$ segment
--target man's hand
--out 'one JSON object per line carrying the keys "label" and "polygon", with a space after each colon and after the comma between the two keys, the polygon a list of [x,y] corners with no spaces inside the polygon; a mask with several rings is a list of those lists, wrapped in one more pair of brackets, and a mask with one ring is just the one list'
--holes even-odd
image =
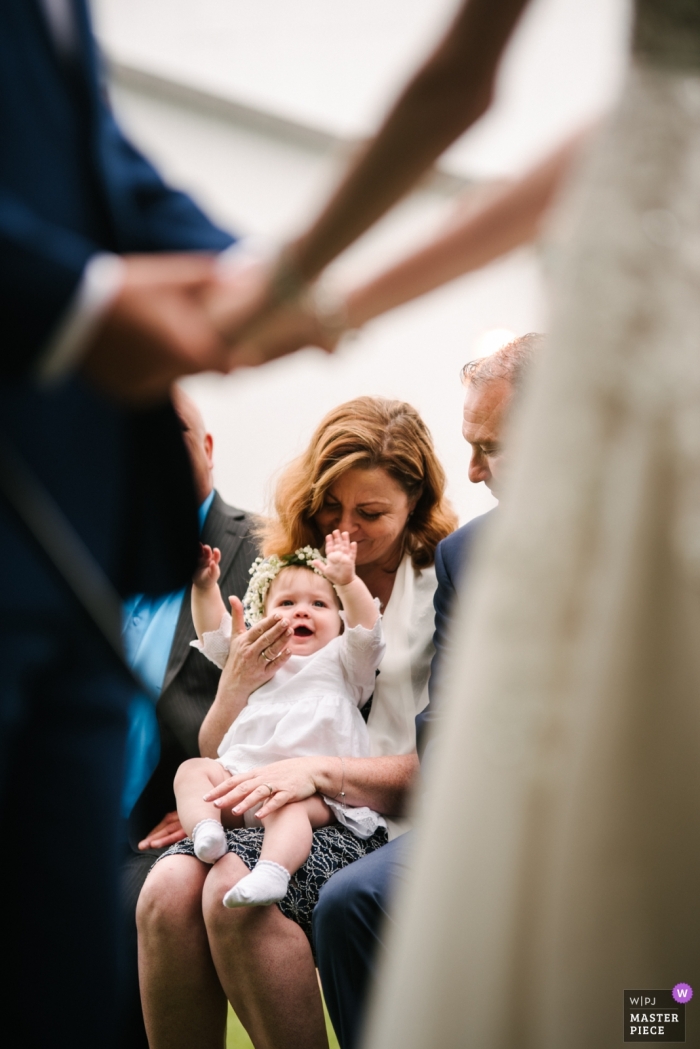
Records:
{"label": "man's hand", "polygon": [[164,397],[175,380],[181,376],[207,370],[228,371],[229,349],[205,308],[205,295],[219,283],[214,258],[191,253],[184,254],[124,256],[125,278],[122,288],[105,314],[83,361],[82,372],[96,385],[114,398],[131,402],[148,402]]}
{"label": "man's hand", "polygon": [[186,833],[181,825],[177,812],[173,811],[167,814],[138,845],[139,850],[162,848],[173,844],[187,837]]}
{"label": "man's hand", "polygon": [[132,403],[146,403],[164,398],[173,382],[184,375],[207,371],[226,373],[239,367],[254,367],[307,346],[316,346],[331,353],[338,339],[325,332],[314,311],[302,300],[280,305],[273,304],[269,265],[259,263],[222,269],[213,257],[194,254],[126,255],[124,284],[105,314],[83,360],[81,370],[91,382],[113,398]]}

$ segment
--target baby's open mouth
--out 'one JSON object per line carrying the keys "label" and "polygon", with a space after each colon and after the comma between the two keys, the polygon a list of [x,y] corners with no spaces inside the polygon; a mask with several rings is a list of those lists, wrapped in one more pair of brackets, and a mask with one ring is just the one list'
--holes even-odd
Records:
{"label": "baby's open mouth", "polygon": [[307,637],[312,635],[312,631],[308,627],[300,625],[294,628],[294,636],[301,637]]}

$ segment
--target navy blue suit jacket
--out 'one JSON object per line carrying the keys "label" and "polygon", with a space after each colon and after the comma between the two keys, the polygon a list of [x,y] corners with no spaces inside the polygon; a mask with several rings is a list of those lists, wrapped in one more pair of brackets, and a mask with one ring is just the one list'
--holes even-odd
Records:
{"label": "navy blue suit jacket", "polygon": [[[38,389],[31,373],[52,332],[68,307],[89,257],[102,250],[124,253],[226,248],[234,239],[211,223],[187,196],[168,187],[148,161],[126,140],[112,114],[101,81],[99,58],[91,32],[85,0],[72,0],[80,38],[75,58],[67,61],[58,56],[37,0],[2,0],[0,7],[0,397],[0,429],[28,461],[64,511],[89,548],[123,592],[171,590],[186,580],[196,548],[196,503],[178,421],[170,405],[139,412],[126,411],[74,378],[49,391]],[[30,595],[40,579],[25,579],[20,589]],[[14,555],[12,535],[2,554],[8,565]],[[11,533],[16,525],[7,517],[2,527]]]}
{"label": "navy blue suit jacket", "polygon": [[433,639],[435,648],[429,685],[430,702],[417,719],[417,734],[420,750],[423,735],[428,725],[438,717],[436,700],[441,668],[444,663],[449,645],[450,627],[455,614],[460,586],[464,585],[467,575],[469,561],[472,555],[474,540],[480,535],[495,509],[473,519],[440,542],[435,552],[435,567],[438,585],[434,597],[435,619],[435,631]]}

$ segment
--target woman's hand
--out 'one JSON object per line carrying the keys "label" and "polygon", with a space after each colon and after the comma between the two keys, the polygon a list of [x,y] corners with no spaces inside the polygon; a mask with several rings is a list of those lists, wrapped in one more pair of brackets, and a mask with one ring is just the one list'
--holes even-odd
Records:
{"label": "woman's hand", "polygon": [[245,692],[247,696],[273,677],[279,668],[287,662],[291,654],[286,647],[287,639],[293,632],[287,620],[277,612],[263,619],[248,630],[245,625],[243,606],[238,597],[229,597],[233,623],[230,652],[220,681],[219,692],[223,689]]}
{"label": "woman's hand", "polygon": [[205,795],[205,801],[213,801],[217,808],[232,806],[234,814],[239,815],[265,800],[265,804],[256,815],[261,819],[289,803],[303,800],[318,792],[322,769],[330,761],[334,761],[340,769],[340,759],[302,757],[283,760],[245,773],[232,776]]}
{"label": "woman's hand", "polygon": [[262,620],[250,629],[246,629],[242,603],[237,597],[231,597],[232,633],[229,655],[221,676],[215,699],[202,724],[199,735],[200,754],[205,757],[216,758],[218,745],[247,702],[250,695],[273,677],[279,668],[287,662],[291,655],[286,648],[287,641],[292,632],[287,620],[277,613]]}
{"label": "woman's hand", "polygon": [[359,758],[331,756],[312,756],[288,759],[230,777],[208,793],[206,799],[222,809],[231,806],[238,816],[263,800],[265,804],[257,814],[260,819],[290,803],[306,799],[316,793],[332,798],[343,792],[343,803],[356,807],[365,805],[386,815],[402,815],[409,789],[419,769],[418,755],[414,751],[406,755]]}

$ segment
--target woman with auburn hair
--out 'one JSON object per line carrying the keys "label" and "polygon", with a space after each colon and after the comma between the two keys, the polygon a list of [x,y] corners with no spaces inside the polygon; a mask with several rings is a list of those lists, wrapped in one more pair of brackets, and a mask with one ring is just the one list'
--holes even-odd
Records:
{"label": "woman with auburn hair", "polygon": [[410,554],[414,568],[432,566],[436,544],[456,528],[456,517],[444,496],[445,476],[434,450],[430,433],[416,410],[406,403],[374,397],[361,397],[337,407],[325,417],[314,434],[306,452],[290,465],[279,480],[275,496],[276,518],[266,523],[262,535],[264,553],[275,553],[307,545],[322,546],[326,517],[322,511],[328,490],[348,469],[382,470],[402,488],[414,505],[404,528],[402,553]]}
{"label": "woman with auburn hair", "polygon": [[[277,904],[229,910],[221,905],[222,896],[256,864],[262,843],[262,826],[227,831],[228,852],[211,867],[196,858],[189,838],[172,847],[152,870],[142,890],[138,911],[141,988],[150,1047],[221,1049],[228,998],[256,1047],[310,1049],[328,1046],[311,944],[311,919],[321,888],[336,871],[377,849],[407,829],[400,816],[417,767],[415,717],[426,706],[434,624],[432,600],[436,582],[433,564],[436,545],[456,527],[457,519],[445,497],[445,478],[429,432],[415,408],[404,402],[364,396],[337,407],[322,420],[304,453],[289,466],[278,481],[275,499],[276,517],[264,524],[261,535],[264,554],[282,556],[304,547],[322,547],[324,537],[337,529],[357,544],[356,571],[381,607],[386,648],[372,698],[364,710],[370,742],[370,757],[309,756],[284,759],[230,778],[208,795],[223,809],[256,810],[260,820],[284,806],[317,794],[381,813],[386,824],[364,841],[338,823],[316,830],[310,857],[293,878],[286,896]],[[241,702],[241,693],[252,694],[262,670],[285,651],[286,630],[270,615],[246,631],[240,604],[233,601],[233,640],[218,692],[200,732],[201,755],[213,757]]]}

